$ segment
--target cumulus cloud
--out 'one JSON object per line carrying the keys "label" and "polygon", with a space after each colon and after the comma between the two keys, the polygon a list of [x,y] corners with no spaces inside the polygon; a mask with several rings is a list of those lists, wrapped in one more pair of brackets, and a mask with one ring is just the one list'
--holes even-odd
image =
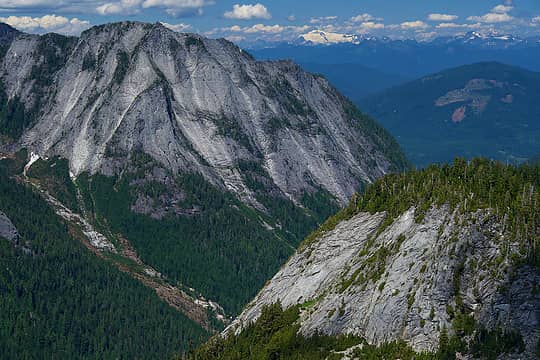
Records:
{"label": "cumulus cloud", "polygon": [[279,25],[271,25],[257,24],[244,30],[244,32],[249,34],[252,33],[280,33],[284,31],[286,27]]}
{"label": "cumulus cloud", "polygon": [[450,23],[441,23],[436,25],[436,28],[442,29],[446,29],[459,28],[467,27],[469,25],[464,24]]}
{"label": "cumulus cloud", "polygon": [[540,23],[540,16],[535,16],[537,17],[532,18],[532,22],[535,23]]}
{"label": "cumulus cloud", "polygon": [[418,20],[414,21],[405,22],[401,23],[400,26],[403,29],[424,29],[429,28],[429,25],[422,21]]}
{"label": "cumulus cloud", "polygon": [[183,32],[191,28],[191,25],[182,23],[176,24],[172,24],[164,22],[161,22],[161,24],[170,29],[174,31],[181,32]]}
{"label": "cumulus cloud", "polygon": [[386,26],[382,23],[379,23],[371,21],[360,23],[359,30],[363,32],[368,32],[370,31],[384,29],[385,27]]}
{"label": "cumulus cloud", "polygon": [[[286,32],[290,34],[296,34],[305,32],[312,28],[308,25],[298,26],[285,26],[277,24],[273,25],[256,24],[252,26],[244,27],[238,25],[234,25],[230,27],[218,29],[214,29],[210,34],[220,33],[249,34],[280,34]],[[227,39],[228,37],[237,37],[241,35],[228,35]]]}
{"label": "cumulus cloud", "polygon": [[142,4],[142,9],[151,8],[160,8],[164,9],[169,15],[173,16],[196,15],[202,15],[204,7],[214,4],[214,0],[144,0]]}
{"label": "cumulus cloud", "polygon": [[515,18],[507,13],[513,10],[512,2],[506,2],[506,5],[498,5],[493,8],[490,12],[484,15],[480,16],[471,16],[467,18],[467,20],[476,22],[493,24],[494,23],[502,23],[509,22],[515,19]]}
{"label": "cumulus cloud", "polygon": [[441,24],[437,24],[436,28],[441,29],[450,29],[469,28],[476,28],[480,26],[481,24],[478,23],[474,24],[467,24],[447,23],[439,23]]}
{"label": "cumulus cloud", "polygon": [[296,21],[296,16],[294,15],[289,15],[287,18],[287,20],[292,22],[295,21]]}
{"label": "cumulus cloud", "polygon": [[360,14],[351,18],[350,21],[357,23],[363,23],[379,21],[383,21],[385,19],[374,17],[373,15],[366,13],[362,14]]}
{"label": "cumulus cloud", "polygon": [[333,21],[337,20],[338,17],[336,16],[324,16],[326,17],[323,17],[311,18],[309,23],[316,24]]}
{"label": "cumulus cloud", "polygon": [[513,8],[513,6],[501,5],[496,5],[492,10],[493,13],[499,13],[501,14],[510,12]]}
{"label": "cumulus cloud", "polygon": [[90,27],[90,22],[76,18],[69,19],[65,17],[52,14],[53,15],[45,15],[41,17],[18,16],[0,17],[0,21],[8,24],[23,31],[44,32],[56,32],[64,34],[78,34],[82,31]]}
{"label": "cumulus cloud", "polygon": [[472,21],[484,23],[498,23],[509,22],[513,20],[514,18],[508,14],[506,13],[489,13],[482,16],[471,16],[467,18],[467,20]]}
{"label": "cumulus cloud", "polygon": [[53,6],[59,2],[52,0],[2,0],[0,3],[0,8],[5,9],[13,9],[28,8],[49,7]]}
{"label": "cumulus cloud", "polygon": [[255,19],[271,19],[271,15],[267,8],[263,5],[259,3],[252,5],[243,5],[235,4],[232,11],[225,12],[224,17],[230,19],[244,20]]}
{"label": "cumulus cloud", "polygon": [[142,9],[153,8],[160,8],[165,10],[168,14],[173,16],[192,15],[201,15],[203,12],[202,8],[214,3],[213,0],[121,0],[102,3],[99,2],[99,5],[94,10],[101,15],[129,15],[141,13]]}
{"label": "cumulus cloud", "polygon": [[454,15],[446,14],[433,13],[428,15],[428,20],[438,22],[448,22],[453,21],[458,19],[458,16]]}
{"label": "cumulus cloud", "polygon": [[137,13],[139,12],[139,8],[141,4],[141,0],[121,0],[123,1],[102,4],[95,9],[99,14],[104,15],[124,14],[125,15]]}

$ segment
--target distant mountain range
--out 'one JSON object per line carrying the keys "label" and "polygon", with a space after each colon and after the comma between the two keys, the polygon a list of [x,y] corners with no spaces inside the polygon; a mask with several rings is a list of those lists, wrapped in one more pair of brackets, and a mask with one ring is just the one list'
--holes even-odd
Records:
{"label": "distant mountain range", "polygon": [[540,71],[540,37],[522,38],[513,35],[485,34],[474,32],[452,37],[440,37],[426,43],[414,40],[394,40],[386,37],[358,36],[353,37],[330,33],[318,32],[319,34],[311,33],[291,43],[257,43],[246,47],[256,57],[262,59],[291,59],[299,63],[342,64],[358,64],[387,73],[393,73],[409,79],[422,76],[449,68],[484,61],[497,61],[527,68],[531,70]]}
{"label": "distant mountain range", "polygon": [[380,121],[398,140],[406,152],[409,158],[415,165],[424,166],[434,162],[442,162],[451,161],[455,156],[471,157],[482,156],[514,163],[522,162],[540,152],[540,73],[495,62],[485,62],[455,68],[423,77],[419,79],[368,97],[360,101],[363,109]]}
{"label": "distant mountain range", "polygon": [[401,76],[403,75],[383,71],[358,64],[330,64],[308,63],[300,63],[300,66],[307,71],[322,75],[335,86],[346,96],[354,102],[359,103],[361,99],[367,96],[387,89],[414,79]]}

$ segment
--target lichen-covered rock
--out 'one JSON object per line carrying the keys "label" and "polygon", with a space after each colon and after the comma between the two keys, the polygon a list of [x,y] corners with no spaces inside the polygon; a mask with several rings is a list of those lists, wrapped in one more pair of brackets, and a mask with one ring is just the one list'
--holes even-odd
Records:
{"label": "lichen-covered rock", "polygon": [[386,215],[361,213],[341,223],[295,254],[246,308],[226,332],[238,331],[259,317],[263,305],[279,302],[286,307],[302,304],[301,331],[307,335],[322,333],[331,335],[354,334],[365,337],[370,343],[377,344],[404,339],[416,350],[437,350],[441,330],[446,327],[451,335],[455,331],[453,320],[459,307],[466,310],[464,315],[471,315],[477,324],[492,330],[497,327],[519,331],[525,343],[527,351],[521,358],[532,358],[540,333],[540,273],[538,269],[519,265],[514,255],[518,253],[517,245],[503,235],[502,227],[486,209],[472,214],[460,214],[445,206],[432,208],[421,222],[415,222],[414,207],[404,213],[387,227],[380,227]]}

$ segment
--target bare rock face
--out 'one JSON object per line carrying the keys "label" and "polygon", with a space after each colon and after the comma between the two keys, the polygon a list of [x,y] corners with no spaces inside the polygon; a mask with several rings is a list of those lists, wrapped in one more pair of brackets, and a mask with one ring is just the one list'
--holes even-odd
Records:
{"label": "bare rock face", "polygon": [[2,212],[0,210],[0,237],[7,239],[9,241],[13,242],[17,242],[19,238],[19,236],[18,232],[16,228],[12,223],[10,219]]}
{"label": "bare rock face", "polygon": [[[372,121],[362,115],[323,78],[307,73],[291,62],[259,62],[228,41],[207,39],[194,34],[176,33],[159,24],[126,22],[95,27],[76,38],[47,35],[43,36],[19,35],[10,43],[0,67],[6,96],[23,104],[28,122],[12,146],[28,148],[43,157],[57,155],[68,159],[73,176],[86,172],[113,175],[121,172],[133,151],[145,152],[172,172],[198,172],[212,182],[234,192],[244,199],[250,199],[250,191],[242,176],[238,163],[256,161],[267,171],[275,185],[289,198],[298,199],[303,192],[322,187],[344,204],[360,183],[367,183],[391,171],[405,167],[405,160],[394,140]],[[141,199],[141,210],[148,208]]]}
{"label": "bare rock face", "polygon": [[432,208],[421,223],[415,223],[414,208],[401,215],[389,227],[379,227],[386,216],[382,213],[373,214],[361,213],[343,222],[311,244],[298,251],[262,290],[225,333],[237,332],[258,318],[263,305],[280,302],[285,307],[302,304],[301,332],[307,335],[322,333],[330,335],[355,334],[366,338],[370,343],[377,344],[403,339],[417,350],[436,350],[442,329],[446,328],[451,335],[455,331],[452,319],[459,303],[475,321],[490,330],[498,326],[519,331],[528,350],[519,358],[533,358],[540,333],[540,297],[538,290],[540,275],[538,269],[525,266],[515,266],[512,258],[518,251],[518,244],[510,241],[503,235],[502,226],[494,221],[489,211],[484,210],[465,215],[450,211],[447,206]]}

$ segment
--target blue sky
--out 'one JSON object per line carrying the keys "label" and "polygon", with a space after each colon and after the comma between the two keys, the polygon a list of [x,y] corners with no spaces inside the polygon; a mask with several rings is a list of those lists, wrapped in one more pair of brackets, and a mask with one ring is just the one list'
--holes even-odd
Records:
{"label": "blue sky", "polygon": [[540,0],[327,0],[323,1],[295,0],[228,1],[224,0],[0,0],[0,19],[24,31],[38,33],[54,31],[62,33],[77,34],[90,26],[112,21],[133,20],[153,22],[160,21],[176,30],[198,32],[213,37],[225,37],[241,43],[248,43],[255,40],[278,41],[291,41],[308,32],[322,30],[330,33],[384,36],[396,38],[413,38],[428,40],[436,36],[457,34],[470,31],[508,33],[524,36],[540,34]]}

